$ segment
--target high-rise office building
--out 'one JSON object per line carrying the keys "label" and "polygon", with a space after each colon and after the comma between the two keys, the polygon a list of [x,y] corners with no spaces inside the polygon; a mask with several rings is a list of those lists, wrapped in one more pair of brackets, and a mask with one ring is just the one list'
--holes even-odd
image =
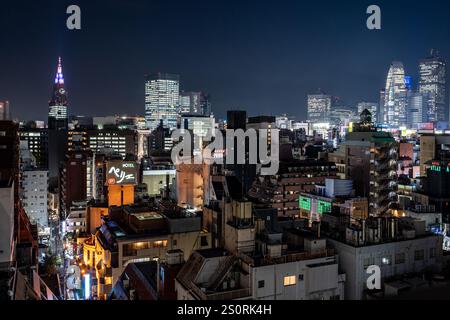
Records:
{"label": "high-rise office building", "polygon": [[198,115],[209,116],[211,112],[211,104],[209,95],[205,93],[201,92],[181,92],[180,95],[180,112],[183,114],[193,114]]}
{"label": "high-rise office building", "polygon": [[194,110],[197,110],[199,102],[198,96],[197,93],[193,92],[181,92],[180,95],[180,113],[185,114],[189,114],[194,112]]}
{"label": "high-rise office building", "polygon": [[21,142],[22,141],[26,141],[29,150],[35,158],[36,162],[36,166],[38,169],[47,170],[49,165],[48,160],[49,143],[48,130],[45,128],[37,128],[34,122],[32,122],[20,127],[19,132]]}
{"label": "high-rise office building", "polygon": [[393,62],[390,67],[387,77],[383,111],[383,123],[393,126],[406,126],[407,122],[406,103],[407,105],[407,91],[405,77],[405,71],[402,62]]}
{"label": "high-rise office building", "polygon": [[51,98],[49,102],[48,121],[48,125],[49,129],[67,128],[68,122],[67,104],[68,105],[67,93],[65,89],[63,72],[62,71],[62,62],[61,57],[59,57],[56,75]]}
{"label": "high-rise office building", "polygon": [[90,150],[95,153],[104,153],[106,149],[113,151],[119,154],[124,158],[128,155],[137,155],[137,135],[134,130],[124,129],[119,129],[115,126],[106,128],[106,127],[101,130],[95,129],[91,130],[87,130],[87,135],[89,140],[87,142]]}
{"label": "high-rise office building", "polygon": [[308,107],[307,110],[307,117],[310,122],[317,123],[325,123],[329,121],[329,114],[331,110],[331,96],[325,94],[319,93],[321,94],[308,95],[307,100]]}
{"label": "high-rise office building", "polygon": [[11,120],[10,117],[9,101],[0,101],[0,121],[9,120]]}
{"label": "high-rise office building", "polygon": [[419,89],[420,93],[429,93],[429,98],[428,121],[432,122],[437,121],[445,121],[447,117],[447,91],[446,84],[447,72],[446,68],[447,62],[441,57],[440,57],[438,52],[432,49],[430,56],[420,61],[419,68],[419,74],[420,78],[419,83]]}
{"label": "high-rise office building", "polygon": [[405,75],[405,86],[408,91],[409,91],[413,90],[413,83],[412,76],[409,76]]}
{"label": "high-rise office building", "polygon": [[177,126],[177,117],[179,112],[180,102],[179,84],[180,80],[179,75],[163,73],[158,73],[156,74],[148,75],[145,84],[145,119],[147,128],[152,130],[156,128],[162,119],[164,126],[174,130]]}
{"label": "high-rise office building", "polygon": [[423,93],[412,91],[408,91],[407,96],[407,110],[408,128],[418,129],[419,125],[428,121],[428,116],[427,112],[429,109],[429,93]]}

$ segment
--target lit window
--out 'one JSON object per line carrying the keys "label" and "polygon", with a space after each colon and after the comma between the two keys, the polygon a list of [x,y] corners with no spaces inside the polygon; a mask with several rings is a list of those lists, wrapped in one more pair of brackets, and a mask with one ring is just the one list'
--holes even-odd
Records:
{"label": "lit window", "polygon": [[289,286],[296,285],[296,276],[285,276],[284,279],[284,286]]}

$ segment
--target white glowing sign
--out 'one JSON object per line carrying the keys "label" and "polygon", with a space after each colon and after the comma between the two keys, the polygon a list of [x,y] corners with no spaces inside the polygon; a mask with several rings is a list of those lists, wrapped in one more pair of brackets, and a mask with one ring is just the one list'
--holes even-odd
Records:
{"label": "white glowing sign", "polygon": [[133,185],[137,184],[136,171],[136,165],[134,162],[114,161],[109,161],[107,169],[107,185]]}

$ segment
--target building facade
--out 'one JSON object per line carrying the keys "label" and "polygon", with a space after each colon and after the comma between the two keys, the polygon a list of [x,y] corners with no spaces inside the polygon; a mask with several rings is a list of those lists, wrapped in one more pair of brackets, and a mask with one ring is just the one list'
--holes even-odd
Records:
{"label": "building facade", "polygon": [[48,181],[48,171],[35,170],[32,169],[28,170],[24,170],[21,175],[21,193],[22,205],[32,224],[37,224],[42,227],[48,227],[48,202],[47,197],[48,193],[47,189]]}
{"label": "building facade", "polygon": [[419,66],[419,92],[428,94],[428,109],[427,111],[428,121],[432,122],[443,121],[447,120],[448,115],[447,92],[447,63],[439,54],[436,50],[431,50],[430,56],[420,61]]}
{"label": "building facade", "polygon": [[384,101],[383,112],[383,123],[395,127],[402,126],[406,126],[407,122],[407,90],[405,80],[405,71],[402,62],[393,62],[390,67],[387,78]]}
{"label": "building facade", "polygon": [[330,95],[322,94],[317,94],[313,95],[308,95],[307,100],[307,117],[308,121],[315,123],[325,123],[329,121],[329,114],[331,110],[331,106],[332,100]]}
{"label": "building facade", "polygon": [[179,113],[180,99],[179,84],[180,86],[180,79],[179,75],[163,73],[158,73],[156,74],[148,75],[145,84],[145,119],[147,128],[152,130],[156,128],[162,119],[164,126],[174,130],[177,126],[177,117]]}

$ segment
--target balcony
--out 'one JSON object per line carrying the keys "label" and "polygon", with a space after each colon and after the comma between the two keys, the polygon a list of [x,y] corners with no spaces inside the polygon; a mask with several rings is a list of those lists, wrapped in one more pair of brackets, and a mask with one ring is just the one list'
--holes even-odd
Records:
{"label": "balcony", "polygon": [[328,257],[332,257],[335,255],[335,251],[332,249],[326,249],[313,253],[305,252],[295,253],[291,253],[283,254],[280,258],[260,257],[262,258],[256,257],[251,257],[242,253],[239,257],[245,262],[253,266],[266,266],[278,264],[283,264],[301,261]]}
{"label": "balcony", "polygon": [[213,292],[209,293],[199,288],[196,284],[192,283],[192,291],[202,300],[220,300],[225,301],[230,300],[249,299],[251,298],[251,293],[250,288],[237,289],[228,291],[220,292]]}

